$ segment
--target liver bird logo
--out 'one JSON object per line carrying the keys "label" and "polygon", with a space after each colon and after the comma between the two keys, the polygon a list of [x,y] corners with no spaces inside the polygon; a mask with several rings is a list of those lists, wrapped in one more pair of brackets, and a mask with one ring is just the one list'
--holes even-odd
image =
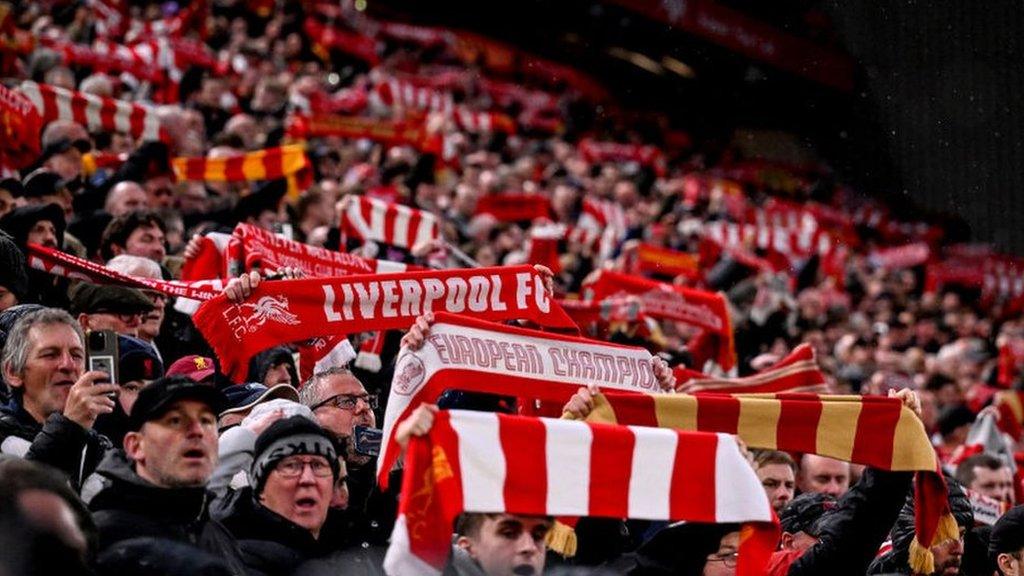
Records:
{"label": "liver bird logo", "polygon": [[270,296],[263,296],[254,303],[244,303],[239,306],[251,311],[246,320],[249,332],[253,332],[269,320],[288,325],[299,325],[299,318],[288,309],[288,299],[284,297],[277,298]]}

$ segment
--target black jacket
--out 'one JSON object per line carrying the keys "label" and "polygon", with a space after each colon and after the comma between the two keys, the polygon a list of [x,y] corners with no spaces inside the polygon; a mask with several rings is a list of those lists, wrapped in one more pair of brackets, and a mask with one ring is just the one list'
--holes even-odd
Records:
{"label": "black jacket", "polygon": [[251,575],[283,575],[293,573],[297,567],[306,561],[323,556],[328,552],[310,531],[294,523],[256,502],[249,488],[243,490],[233,502],[229,514],[222,519],[223,524],[236,540],[242,559]]}
{"label": "black jacket", "polygon": [[42,426],[25,410],[18,399],[14,398],[6,405],[0,408],[0,452],[17,456],[47,464],[64,472],[76,487],[80,486],[82,478],[88,477],[97,467],[99,463],[112,448],[110,440],[93,430],[87,430],[60,414],[52,414]]}
{"label": "black jacket", "polygon": [[836,509],[827,516],[820,531],[818,543],[810,548],[789,567],[788,576],[810,576],[824,574],[831,576],[860,576],[864,575],[895,522],[910,490],[913,472],[890,472],[867,468],[858,483],[839,499]]}
{"label": "black jacket", "polygon": [[[204,488],[163,488],[155,486],[139,477],[123,452],[112,450],[102,461],[94,474],[86,480],[81,495],[92,512],[99,531],[100,539],[99,548],[101,552],[123,541],[136,538],[164,539],[193,545],[222,559],[235,575],[247,574],[234,540],[224,526],[208,517],[208,505],[213,496]],[[159,558],[163,551],[157,544],[152,551],[155,558]]]}

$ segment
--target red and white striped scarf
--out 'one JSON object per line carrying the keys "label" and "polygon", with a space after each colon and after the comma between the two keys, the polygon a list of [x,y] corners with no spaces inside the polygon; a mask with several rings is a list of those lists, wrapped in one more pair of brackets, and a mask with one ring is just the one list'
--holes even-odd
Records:
{"label": "red and white striped scarf", "polygon": [[312,337],[409,328],[418,316],[429,311],[465,312],[491,320],[527,319],[540,325],[564,329],[576,329],[571,320],[547,294],[542,277],[529,265],[458,270],[409,272],[263,282],[246,301],[235,305],[222,295],[205,302],[193,317],[195,324],[217,353],[226,374],[238,381],[245,377],[249,359],[254,355],[276,345],[307,340]]}
{"label": "red and white striped scarf", "polygon": [[617,161],[632,161],[644,166],[653,168],[659,175],[664,174],[666,168],[664,156],[661,150],[654,146],[648,145],[628,144],[604,141],[597,141],[590,139],[583,139],[578,146],[580,153],[586,161],[591,163]]}
{"label": "red and white striped scarf", "polygon": [[450,114],[454,111],[454,99],[451,93],[427,87],[419,86],[412,82],[395,78],[387,78],[375,86],[375,93],[386,106],[398,106],[407,110],[429,111]]}
{"label": "red and white striped scarf", "polygon": [[800,344],[789,355],[770,367],[756,374],[741,378],[714,378],[680,366],[673,369],[677,379],[676,391],[684,393],[720,393],[724,394],[753,393],[801,393],[824,394],[829,393],[826,380],[816,361],[814,350],[809,344]]}
{"label": "red and white striped scarf", "polygon": [[401,248],[410,249],[418,243],[439,238],[441,234],[439,224],[435,216],[429,213],[406,206],[360,196],[349,195],[344,198],[341,213],[341,229],[344,234],[366,241],[372,241]]}
{"label": "red and white striped scarf", "polygon": [[154,66],[152,60],[145,58],[145,54],[128,47],[107,40],[97,39],[92,46],[70,42],[59,38],[42,38],[41,44],[59,53],[66,64],[87,67],[96,72],[111,73],[127,73],[142,81],[159,82],[164,78],[160,69]]}
{"label": "red and white striped scarf", "polygon": [[160,280],[124,274],[93,262],[86,260],[37,244],[28,244],[27,267],[55,275],[84,281],[97,284],[114,284],[155,291],[171,296],[205,301],[215,297],[223,290],[224,284],[221,280],[188,282]]}
{"label": "red and white striped scarf", "polygon": [[531,516],[587,516],[715,523],[743,523],[737,575],[746,576],[762,575],[778,538],[778,524],[756,474],[742,456],[732,436],[651,428],[607,425],[453,410],[439,412],[429,435],[410,439],[398,516],[383,567],[390,576],[440,575],[451,549],[451,525],[460,512],[503,513]]}
{"label": "red and white striped scarf", "polygon": [[415,351],[402,349],[397,360],[382,428],[385,441],[378,459],[378,479],[383,485],[398,456],[393,437],[394,427],[422,402],[435,402],[445,389],[471,384],[474,390],[516,396],[525,389],[530,391],[526,398],[564,402],[581,386],[590,383],[606,388],[633,391],[658,392],[658,386],[652,365],[652,357],[646,349],[611,344],[577,337],[504,326],[460,315],[438,314],[429,335],[421,348]]}
{"label": "red and white striped scarf", "polygon": [[600,238],[600,259],[608,258],[623,239],[627,231],[627,226],[624,209],[617,202],[604,200],[584,199],[582,207],[582,211],[577,221],[576,229],[585,230],[591,236],[595,234]]}
{"label": "red and white striped scarf", "polygon": [[161,128],[159,119],[153,109],[139,104],[72,91],[24,80],[19,89],[33,104],[39,112],[44,123],[59,119],[70,120],[85,126],[91,132],[111,131],[128,134],[135,138],[145,140],[165,140],[166,136]]}

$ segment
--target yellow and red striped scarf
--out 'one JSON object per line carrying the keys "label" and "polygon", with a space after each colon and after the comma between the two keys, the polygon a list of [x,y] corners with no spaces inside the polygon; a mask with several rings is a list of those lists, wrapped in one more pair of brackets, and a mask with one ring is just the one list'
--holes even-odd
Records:
{"label": "yellow and red striped scarf", "polygon": [[225,158],[181,157],[172,159],[172,166],[179,181],[231,182],[269,180],[283,178],[288,179],[288,197],[294,199],[311,183],[311,164],[306,154],[305,144],[291,144],[279,147],[266,149]]}
{"label": "yellow and red striped scarf", "polygon": [[659,395],[608,393],[597,397],[588,421],[736,434],[752,448],[811,453],[892,471],[915,471],[916,536],[910,550],[910,565],[916,572],[931,573],[935,567],[930,546],[958,535],[957,524],[950,514],[946,485],[938,469],[938,460],[920,420],[898,399],[884,397],[798,394],[758,395]]}

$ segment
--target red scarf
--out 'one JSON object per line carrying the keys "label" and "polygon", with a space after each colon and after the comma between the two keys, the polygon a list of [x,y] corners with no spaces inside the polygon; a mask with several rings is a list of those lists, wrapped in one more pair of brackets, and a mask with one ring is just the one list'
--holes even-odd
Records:
{"label": "red scarf", "polygon": [[153,108],[120,100],[72,91],[25,80],[18,89],[34,104],[44,124],[59,119],[70,120],[84,126],[91,132],[114,132],[125,133],[142,140],[166,140],[168,137],[161,127],[159,118]]}
{"label": "red scarf", "polygon": [[789,355],[768,368],[756,374],[742,378],[716,378],[679,366],[674,369],[677,380],[677,392],[693,394],[698,393],[745,394],[762,393],[804,393],[825,394],[829,392],[825,377],[816,361],[814,349],[807,343],[797,346]]}
{"label": "red scarf", "polygon": [[723,369],[730,370],[735,366],[736,360],[731,321],[726,300],[723,295],[674,285],[602,270],[597,279],[584,286],[589,300],[600,301],[609,297],[619,297],[631,294],[640,295],[644,314],[655,318],[675,320],[701,328],[706,332],[715,335],[720,342],[715,360]]}
{"label": "red scarf", "polygon": [[550,217],[550,201],[543,196],[535,194],[508,194],[489,194],[478,199],[475,214],[489,214],[501,222],[531,221],[535,219]]}
{"label": "red scarf", "polygon": [[465,270],[431,271],[264,282],[246,302],[232,305],[225,296],[219,296],[203,304],[194,316],[195,323],[221,360],[225,373],[239,381],[245,376],[250,358],[262,350],[284,343],[307,340],[312,337],[380,330],[409,328],[418,316],[427,311],[465,312],[490,320],[526,319],[548,327],[576,329],[571,320],[546,293],[543,279],[531,266],[514,266]]}
{"label": "red scarf", "polygon": [[245,270],[257,268],[275,270],[285,267],[298,267],[311,277],[323,277],[342,276],[352,274],[368,274],[413,271],[421,268],[398,262],[365,258],[352,254],[334,251],[286,239],[258,227],[247,224],[238,224],[232,235],[239,240],[244,254]]}
{"label": "red scarf", "polygon": [[633,272],[663,276],[673,278],[681,275],[691,279],[697,279],[702,276],[700,255],[660,247],[645,243],[641,243],[637,248]]}
{"label": "red scarf", "polygon": [[4,136],[0,141],[0,167],[15,169],[25,168],[35,162],[41,151],[39,142],[42,125],[40,116],[33,104],[23,94],[0,85],[0,131]]}
{"label": "red scarf", "polygon": [[616,426],[455,410],[439,412],[428,435],[410,440],[398,516],[384,565],[391,576],[439,576],[451,551],[451,526],[460,512],[500,512],[532,516],[583,516],[719,523],[742,523],[737,572],[738,576],[761,576],[779,536],[778,522],[754,472],[742,457],[732,436],[639,427]]}
{"label": "red scarf", "polygon": [[123,274],[100,265],[50,248],[35,244],[28,244],[29,251],[27,262],[28,267],[55,275],[98,284],[118,284],[135,288],[155,290],[167,295],[205,301],[217,297],[223,289],[223,282],[219,280],[191,282],[165,281]]}
{"label": "red scarf", "polygon": [[388,474],[398,458],[397,446],[393,438],[394,427],[422,402],[435,402],[445,389],[454,388],[563,403],[581,386],[590,383],[610,389],[658,392],[658,385],[653,370],[651,353],[642,348],[624,346],[577,337],[499,325],[462,315],[438,314],[425,343],[417,351],[403,350],[399,353],[382,426],[384,441],[378,461],[378,480],[386,486]]}
{"label": "red scarf", "polygon": [[372,241],[402,248],[410,249],[421,242],[440,237],[440,227],[436,217],[431,213],[406,206],[366,197],[349,195],[343,199],[341,213],[341,230],[345,235],[366,241]]}

